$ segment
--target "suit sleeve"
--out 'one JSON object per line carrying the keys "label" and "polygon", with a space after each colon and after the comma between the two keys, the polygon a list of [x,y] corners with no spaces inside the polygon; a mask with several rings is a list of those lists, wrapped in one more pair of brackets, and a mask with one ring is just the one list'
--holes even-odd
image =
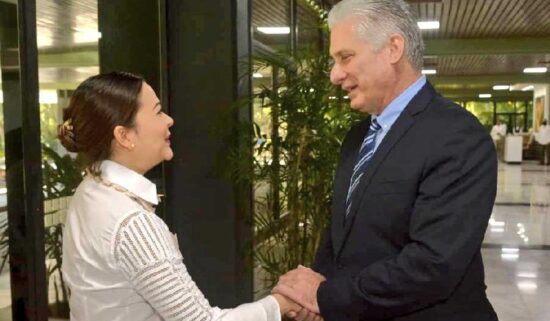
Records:
{"label": "suit sleeve", "polygon": [[427,157],[414,206],[410,217],[409,232],[410,242],[396,255],[387,257],[368,266],[352,277],[330,279],[320,285],[317,294],[321,313],[327,321],[367,318],[391,318],[412,312],[448,298],[460,282],[473,258],[478,254],[492,209],[496,193],[497,162],[494,147],[487,132],[472,116],[455,118],[454,127],[441,134],[436,142],[431,156]]}

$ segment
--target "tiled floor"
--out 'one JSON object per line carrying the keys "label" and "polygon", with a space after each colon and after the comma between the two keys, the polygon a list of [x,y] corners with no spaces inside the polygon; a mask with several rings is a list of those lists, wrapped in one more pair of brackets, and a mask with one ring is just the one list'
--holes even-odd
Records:
{"label": "tiled floor", "polygon": [[493,304],[501,321],[550,321],[550,166],[540,166],[533,162],[525,162],[521,165],[500,164],[499,169],[497,198],[490,224],[485,237],[483,253],[484,257],[489,298]]}

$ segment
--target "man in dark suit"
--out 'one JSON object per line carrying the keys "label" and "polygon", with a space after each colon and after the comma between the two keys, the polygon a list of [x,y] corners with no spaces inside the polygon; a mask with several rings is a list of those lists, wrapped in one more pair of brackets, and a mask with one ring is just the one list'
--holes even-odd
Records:
{"label": "man in dark suit", "polygon": [[319,313],[327,321],[371,320],[430,321],[475,321],[498,320],[485,292],[484,270],[480,249],[495,198],[497,167],[496,154],[490,137],[475,117],[464,109],[439,95],[421,73],[424,47],[420,32],[407,4],[401,0],[342,0],[328,14],[331,33],[330,55],[335,59],[330,80],[348,92],[352,108],[372,115],[351,129],[343,142],[335,180],[331,223],[319,247],[313,269],[300,267],[283,275],[274,290],[293,299],[306,308],[293,315],[297,320],[307,320]]}

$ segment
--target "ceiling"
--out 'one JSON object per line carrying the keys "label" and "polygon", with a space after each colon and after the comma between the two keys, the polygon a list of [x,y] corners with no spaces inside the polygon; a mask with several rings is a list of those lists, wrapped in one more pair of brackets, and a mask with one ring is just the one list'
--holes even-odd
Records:
{"label": "ceiling", "polygon": [[[408,0],[418,13],[420,20],[439,20],[440,29],[422,31],[426,44],[425,67],[437,70],[437,74],[429,77],[441,91],[458,91],[463,97],[469,89],[471,95],[476,91],[490,88],[495,84],[534,83],[550,83],[550,75],[527,75],[522,72],[525,67],[544,66],[550,67],[550,0]],[[99,36],[97,22],[97,0],[37,0],[37,29],[39,52],[40,79],[42,83],[77,83],[98,71],[97,45]],[[289,26],[289,0],[252,0],[252,24],[254,38],[265,45],[277,49],[288,48],[289,35],[265,35],[257,32],[257,26]],[[318,15],[310,10],[304,0],[298,0],[298,44],[314,44],[319,42]],[[340,0],[315,0],[318,4],[327,9]],[[519,96],[526,94],[519,92]]]}

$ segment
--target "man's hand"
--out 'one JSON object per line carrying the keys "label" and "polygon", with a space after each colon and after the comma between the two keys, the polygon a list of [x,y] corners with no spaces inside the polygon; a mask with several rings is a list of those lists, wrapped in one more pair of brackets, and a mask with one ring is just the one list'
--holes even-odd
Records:
{"label": "man's hand", "polygon": [[305,308],[302,308],[297,311],[292,311],[286,314],[287,317],[293,319],[297,321],[323,321],[323,319],[321,316],[310,311]]}
{"label": "man's hand", "polygon": [[326,280],[324,276],[308,268],[300,266],[296,269],[288,272],[284,275],[280,277],[277,286],[271,291],[274,293],[279,293],[289,298],[315,314],[320,314],[320,311],[317,300],[317,291],[321,282]]}

